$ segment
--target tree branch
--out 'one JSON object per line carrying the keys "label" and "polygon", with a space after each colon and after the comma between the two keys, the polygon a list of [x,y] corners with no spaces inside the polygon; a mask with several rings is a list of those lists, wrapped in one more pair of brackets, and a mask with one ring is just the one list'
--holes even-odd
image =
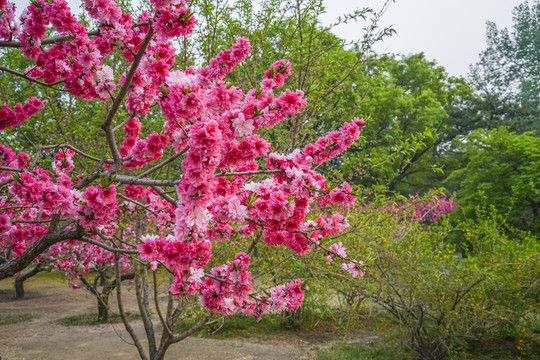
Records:
{"label": "tree branch", "polygon": [[131,84],[131,82],[146,50],[146,48],[151,40],[153,35],[153,28],[150,26],[146,35],[141,44],[138,52],[134,59],[128,72],[125,77],[124,83],[119,92],[115,98],[112,106],[103,122],[102,127],[106,134],[108,144],[114,160],[114,164],[111,170],[112,173],[116,172],[121,166],[121,157],[116,144],[113,130],[111,127],[112,121],[124,99]]}
{"label": "tree branch", "polygon": [[92,239],[86,236],[82,236],[84,237],[81,237],[80,241],[94,245],[104,249],[113,253],[130,254],[139,254],[139,252],[135,249],[123,249],[112,247],[111,247],[100,242]]}
{"label": "tree branch", "polygon": [[[75,37],[72,35],[59,35],[53,37],[42,39],[41,45],[48,45],[58,43],[60,42],[73,40]],[[11,48],[19,48],[23,45],[18,41],[0,41],[0,48],[4,47]],[[100,35],[100,30],[99,29],[88,32],[87,34],[89,37],[92,36]],[[148,21],[144,22],[138,23],[133,24],[132,28],[149,25]],[[106,26],[104,23],[102,26]]]}
{"label": "tree branch", "polygon": [[25,171],[24,169],[14,168],[13,168],[6,166],[0,166],[0,170],[2,171],[6,171],[17,172],[21,173]]}
{"label": "tree branch", "polygon": [[184,154],[189,148],[187,145],[186,147],[179,152],[170,157],[159,164],[137,176],[137,178],[143,178],[148,175],[161,168],[175,160],[177,158]]}
{"label": "tree branch", "polygon": [[119,260],[119,255],[115,253],[115,267],[117,287],[116,286],[117,294],[117,299],[119,311],[123,322],[126,329],[132,338],[142,360],[148,360],[140,341],[138,337],[135,333],[131,325],[128,320],[124,310],[121,293],[121,289],[122,287],[121,282]]}
{"label": "tree branch", "polygon": [[0,70],[25,79],[30,82],[32,82],[38,84],[42,86],[48,87],[54,90],[59,91],[67,91],[67,90],[55,88],[54,85],[63,82],[56,82],[52,84],[48,84],[41,81],[35,79],[25,74],[8,68],[3,66],[0,66]]}
{"label": "tree branch", "polygon": [[59,242],[70,239],[80,240],[85,235],[86,231],[81,226],[76,226],[75,228],[59,231],[52,231],[49,227],[49,231],[24,251],[21,255],[10,261],[0,265],[0,280],[10,277],[23,270],[34,260],[51,246]]}

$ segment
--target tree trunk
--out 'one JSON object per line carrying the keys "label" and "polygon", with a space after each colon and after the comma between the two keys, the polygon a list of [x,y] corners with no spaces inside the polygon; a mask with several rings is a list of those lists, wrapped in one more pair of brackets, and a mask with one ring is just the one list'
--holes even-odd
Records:
{"label": "tree trunk", "polygon": [[[91,294],[95,296],[97,300],[98,316],[98,323],[106,323],[109,319],[109,302],[108,304],[110,293],[116,288],[117,284],[115,279],[110,285],[105,281],[105,285],[101,293],[99,293],[98,289],[91,284],[81,275],[79,278],[85,287]],[[121,281],[134,279],[135,274],[133,273],[121,275]]]}
{"label": "tree trunk", "polygon": [[25,294],[24,287],[24,281],[42,271],[42,269],[41,264],[38,264],[31,270],[25,273],[19,275],[15,280],[15,285],[16,299],[23,299]]}
{"label": "tree trunk", "polygon": [[98,322],[101,323],[106,323],[110,319],[109,318],[109,317],[108,295],[107,295],[102,298],[100,302],[99,298],[97,302],[98,308]]}

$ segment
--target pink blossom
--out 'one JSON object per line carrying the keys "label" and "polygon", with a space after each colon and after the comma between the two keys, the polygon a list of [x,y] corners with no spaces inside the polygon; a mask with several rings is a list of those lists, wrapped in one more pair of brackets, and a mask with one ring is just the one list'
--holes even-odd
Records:
{"label": "pink blossom", "polygon": [[342,262],[341,267],[344,271],[348,271],[354,277],[363,277],[365,269],[360,269],[359,266],[363,264],[363,262],[354,260],[348,263],[343,263]]}
{"label": "pink blossom", "polygon": [[27,120],[31,116],[35,114],[43,107],[47,104],[47,101],[42,101],[35,97],[26,100],[25,105],[17,104],[11,109],[7,104],[3,104],[0,110],[0,130],[13,127]]}
{"label": "pink blossom", "polygon": [[250,135],[252,134],[255,128],[253,125],[253,119],[245,119],[245,117],[243,113],[239,113],[237,117],[232,120],[232,124],[235,130],[235,136],[239,136]]}

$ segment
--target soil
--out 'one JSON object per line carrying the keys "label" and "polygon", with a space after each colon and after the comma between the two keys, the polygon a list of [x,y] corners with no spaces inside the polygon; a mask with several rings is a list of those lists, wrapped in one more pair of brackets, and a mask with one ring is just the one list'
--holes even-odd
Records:
{"label": "soil", "polygon": [[[59,319],[72,315],[95,313],[97,308],[95,299],[84,291],[71,289],[66,282],[54,274],[41,273],[25,282],[25,298],[16,301],[12,278],[0,282],[0,324],[8,319],[19,318],[20,322],[0,326],[0,360],[21,360],[26,359],[61,360],[138,359],[138,353],[122,323],[91,326],[67,326],[60,324]],[[323,329],[317,334],[300,334],[290,332],[265,336],[261,338],[230,338],[225,340],[192,337],[171,346],[167,352],[166,359],[175,359],[198,360],[202,359],[277,360],[289,359],[302,360],[317,359],[316,348],[332,338],[332,334]],[[141,321],[131,323],[142,339],[144,331]],[[127,310],[136,310],[136,303],[132,299],[126,303]],[[112,301],[111,307],[116,309],[116,304]]]}

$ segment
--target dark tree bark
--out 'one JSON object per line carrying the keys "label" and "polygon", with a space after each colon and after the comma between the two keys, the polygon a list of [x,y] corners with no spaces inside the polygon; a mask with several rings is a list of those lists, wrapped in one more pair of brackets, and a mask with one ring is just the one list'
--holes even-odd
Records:
{"label": "dark tree bark", "polygon": [[22,253],[21,255],[10,261],[8,261],[0,265],[0,280],[13,276],[17,273],[24,270],[28,266],[40,255],[46,251],[51,246],[59,242],[70,239],[79,239],[83,237],[85,233],[85,229],[77,225],[77,227],[69,229],[57,231],[52,231],[50,230]]}
{"label": "dark tree bark", "polygon": [[[104,276],[100,276],[104,283],[102,283],[103,288],[100,293],[97,287],[88,282],[83,276],[79,278],[85,287],[91,294],[95,296],[97,300],[98,318],[98,323],[106,323],[109,319],[109,298],[112,291],[116,288],[117,284],[116,278],[110,283],[106,280]],[[131,280],[135,278],[135,274],[133,273],[121,275],[121,281],[127,280]]]}
{"label": "dark tree bark", "polygon": [[23,299],[25,294],[24,287],[24,281],[40,272],[44,270],[41,264],[37,264],[33,269],[27,272],[23,273],[16,277],[15,282],[16,299]]}

